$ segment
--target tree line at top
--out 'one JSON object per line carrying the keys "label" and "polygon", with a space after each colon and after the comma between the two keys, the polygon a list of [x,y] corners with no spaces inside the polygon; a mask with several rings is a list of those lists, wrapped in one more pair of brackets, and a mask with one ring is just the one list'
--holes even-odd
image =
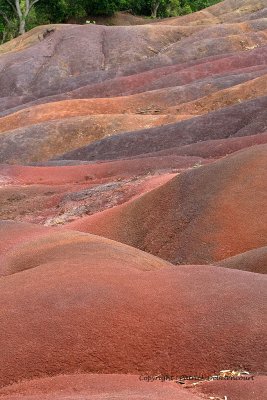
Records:
{"label": "tree line at top", "polygon": [[154,18],[160,18],[178,16],[194,12],[210,6],[217,3],[222,0],[0,0],[0,43],[3,43],[31,29],[36,26],[53,23],[65,23],[69,20],[74,18],[81,19],[90,16],[111,16],[118,11],[128,11],[134,14]]}

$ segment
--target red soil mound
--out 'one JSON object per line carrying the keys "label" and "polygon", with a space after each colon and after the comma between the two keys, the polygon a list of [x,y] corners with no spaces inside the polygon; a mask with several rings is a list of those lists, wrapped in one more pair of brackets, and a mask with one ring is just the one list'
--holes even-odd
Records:
{"label": "red soil mound", "polygon": [[[110,264],[120,262],[128,268],[136,268],[144,271],[168,266],[169,264],[157,258],[142,252],[138,253],[136,249],[102,238],[77,232],[64,231],[51,228],[41,227],[29,224],[18,224],[7,221],[1,223],[1,230],[5,229],[5,234],[10,235],[15,235],[12,240],[8,239],[3,249],[4,250],[8,249],[7,253],[2,253],[3,257],[0,272],[0,276],[10,275],[33,268],[43,264],[50,264],[57,261],[62,261],[63,265],[68,260],[77,260],[81,258],[80,262],[84,262],[84,257],[88,257],[89,253],[95,263],[98,257],[102,258],[105,257],[104,250],[106,251],[106,255],[110,260]],[[134,258],[135,254],[142,258],[140,264],[135,264]],[[25,231],[27,233],[23,239],[21,232],[22,227],[23,236]],[[36,240],[32,233],[36,231],[37,235]],[[83,247],[84,254],[79,253]],[[6,240],[3,238],[4,244]],[[98,256],[97,253],[103,255]],[[132,266],[130,261],[132,258]]]}
{"label": "red soil mound", "polygon": [[[243,148],[262,143],[266,143],[267,137],[264,133],[254,136],[200,142],[195,144],[144,155],[134,158],[93,164],[72,166],[27,167],[19,166],[0,166],[1,179],[6,182],[0,191],[0,200],[2,205],[0,214],[1,218],[32,222],[45,223],[48,219],[55,218],[54,222],[61,223],[66,223],[85,215],[94,213],[124,202],[136,196],[148,191],[147,184],[149,182],[149,191],[166,181],[162,174],[170,180],[173,172],[178,172],[184,169],[201,165],[214,160],[211,158],[218,158]],[[71,202],[65,200],[68,193],[73,193]],[[94,196],[102,196],[98,202]],[[105,191],[106,195],[101,191],[102,186]],[[110,187],[105,186],[110,181]],[[89,203],[95,203],[92,208]],[[79,210],[77,216],[75,210]]]}
{"label": "red soil mound", "polygon": [[[88,116],[94,114],[105,114],[105,109],[96,110],[91,106],[97,101],[91,100],[68,100],[56,103],[50,103],[23,110],[0,119],[0,132],[4,132],[10,130],[15,129],[48,121],[74,117],[81,116]],[[123,116],[116,113],[116,100],[113,108],[106,111],[106,114],[115,114],[111,115],[106,115],[102,117],[99,116],[91,117],[92,122],[104,124],[102,129],[105,133],[105,127],[108,134],[108,120],[114,119],[113,124],[116,126],[124,124],[125,130],[128,123],[129,124],[130,130],[139,129],[147,125],[150,126],[161,125],[173,122],[183,118],[178,116],[176,118],[175,116],[157,115],[152,116],[148,115],[132,116]],[[103,99],[103,103],[104,107],[106,100]],[[124,130],[121,126],[120,131]],[[112,132],[116,132],[115,128]]]}
{"label": "red soil mound", "polygon": [[[31,107],[8,116],[4,117],[0,120],[0,130],[2,132],[20,127],[62,118],[68,118],[76,116],[86,116],[96,114],[117,114],[113,117],[116,124],[116,118],[123,118],[119,114],[131,113],[148,114],[159,113],[164,114],[176,111],[176,108],[169,110],[169,107],[188,102],[197,98],[219,91],[219,93],[210,98],[205,98],[197,103],[182,106],[177,109],[181,115],[181,109],[188,110],[188,114],[196,113],[197,108],[201,113],[205,112],[205,106],[209,110],[209,102],[215,102],[217,105],[221,100],[221,106],[229,104],[234,104],[242,99],[246,99],[258,97],[266,93],[266,86],[264,77],[252,79],[265,72],[263,70],[256,71],[252,72],[236,73],[231,76],[214,77],[210,80],[198,81],[190,85],[167,88],[155,91],[123,97],[80,100],[68,100],[44,104]],[[137,129],[143,127],[151,122],[151,126],[175,121],[175,117],[143,117],[143,123],[141,116],[139,123],[138,118],[134,119],[129,116],[128,118],[124,117],[125,120],[129,119],[129,130],[131,130],[131,125]],[[230,86],[234,86],[233,92],[221,92],[221,90]],[[249,81],[247,84],[235,87],[244,81]],[[102,117],[104,121],[102,123],[105,127],[105,117]],[[79,96],[83,97],[83,94],[79,92]]]}
{"label": "red soil mound", "polygon": [[143,196],[135,201],[129,203],[80,220],[69,225],[73,229],[93,233],[126,243],[159,256],[175,263],[184,264],[212,263],[249,250],[266,245],[267,223],[265,209],[266,201],[266,188],[267,145],[260,145],[234,154],[212,164],[186,172],[175,178],[162,187]]}
{"label": "red soil mound", "polygon": [[71,166],[32,167],[16,166],[1,166],[0,172],[3,183],[0,189],[0,218],[21,221],[54,225],[61,224],[72,221],[82,216],[89,215],[128,201],[161,185],[171,179],[178,171],[206,161],[198,157],[168,156],[144,159],[139,162],[132,160],[118,161],[105,163]]}
{"label": "red soil mound", "polygon": [[99,163],[63,166],[58,165],[52,166],[34,166],[4,165],[0,167],[0,176],[2,185],[0,189],[0,201],[1,205],[0,218],[53,225],[64,224],[83,216],[95,213],[125,202],[151,190],[165,183],[182,170],[201,164],[212,162],[212,159],[206,160],[199,157],[168,155],[166,156],[142,158],[141,160],[130,159]]}
{"label": "red soil mound", "polygon": [[112,399],[121,400],[129,399],[148,400],[199,400],[204,399],[196,394],[188,393],[188,390],[183,389],[180,385],[168,382],[148,382],[139,380],[139,376],[129,375],[111,375],[103,374],[99,375],[89,374],[79,374],[75,375],[65,375],[54,377],[35,380],[9,386],[0,390],[0,399],[13,400],[23,398],[27,398],[33,400],[58,400],[63,398],[70,398],[73,400],[87,399],[102,400]]}
{"label": "red soil mound", "polygon": [[15,246],[28,240],[30,240],[46,234],[53,232],[54,228],[45,228],[42,226],[26,224],[21,223],[18,230],[18,224],[12,221],[6,221],[0,220],[0,255],[3,256],[11,249]]}
{"label": "red soil mound", "polygon": [[59,167],[55,166],[46,167],[40,166],[22,166],[18,165],[6,166],[1,166],[1,175],[9,181],[9,184],[26,185],[34,184],[45,185],[57,185],[70,183],[83,184],[99,183],[105,180],[113,180],[117,178],[133,177],[139,175],[144,175],[155,172],[163,171],[182,170],[192,167],[197,164],[206,162],[203,158],[195,156],[177,156],[173,156],[151,157],[138,159],[138,162],[134,159],[117,160],[108,162],[102,162],[89,164]]}
{"label": "red soil mound", "polygon": [[262,400],[266,399],[267,395],[267,378],[263,376],[256,376],[254,380],[242,381],[220,381],[206,382],[202,384],[198,385],[198,389],[192,393],[207,395],[208,400],[215,396],[214,400],[219,399],[225,399],[225,395],[228,400]]}
{"label": "red soil mound", "polygon": [[[243,56],[227,56],[228,64],[223,59],[203,62],[199,65],[191,66],[185,65],[183,69],[180,65],[155,70],[127,77],[121,77],[109,80],[101,84],[85,86],[67,93],[42,98],[32,101],[30,97],[25,96],[2,98],[0,105],[0,109],[11,108],[2,114],[2,116],[27,108],[43,104],[65,100],[95,98],[95,100],[87,102],[87,113],[92,114],[144,113],[146,108],[147,113],[159,112],[163,114],[171,106],[190,101],[229,87],[240,84],[266,74],[266,66],[262,65],[264,57],[264,53],[259,57],[255,50]],[[74,113],[77,102],[73,102],[73,109],[67,111]],[[239,59],[238,67],[233,61]],[[112,96],[121,96],[114,98],[109,98]],[[206,69],[202,68],[205,63]],[[245,68],[246,64],[251,66]],[[16,100],[19,105],[16,107]],[[13,102],[15,107],[12,109]]]}
{"label": "red soil mound", "polygon": [[9,185],[0,189],[0,201],[1,205],[0,214],[0,218],[4,220],[12,220],[39,223],[45,223],[47,219],[57,215],[62,211],[59,205],[66,194],[76,191],[82,190],[85,187],[81,185],[42,185],[34,184],[29,186],[21,185]]}
{"label": "red soil mound", "polygon": [[[239,369],[244,364],[251,371],[264,371],[263,324],[265,316],[262,300],[265,284],[262,275],[209,266],[175,267],[157,258],[132,248],[98,237],[72,232],[57,231],[35,239],[26,239],[24,243],[15,246],[7,252],[2,263],[5,274],[12,274],[0,279],[1,324],[0,347],[1,351],[0,380],[1,385],[7,385],[13,381],[45,376],[80,372],[154,374],[165,373],[190,375],[197,372],[208,374],[227,368]],[[258,323],[251,326],[252,319]]]}
{"label": "red soil mound", "polygon": [[225,75],[237,72],[246,72],[260,70],[266,67],[262,64],[265,54],[261,48],[261,56],[258,48],[245,53],[231,54],[215,60],[200,60],[197,64],[191,65],[177,64],[177,65],[161,68],[157,68],[153,70],[130,76],[122,77],[75,90],[69,94],[77,98],[90,97],[106,97],[119,96],[126,92],[130,94],[139,93],[151,90],[158,90],[165,87],[180,86],[191,83],[199,79],[203,79],[220,74]]}
{"label": "red soil mound", "polygon": [[[226,400],[262,400],[264,379],[260,375],[266,372],[265,352],[266,314],[263,300],[266,290],[267,180],[266,86],[267,38],[266,0],[227,0],[197,14],[137,26],[59,25],[39,27],[0,47],[0,162],[10,163],[0,167],[0,226],[0,399],[130,399]],[[138,379],[138,375],[213,375],[224,369],[247,370],[258,376],[253,382],[207,382],[197,385],[160,382],[149,383]],[[33,221],[36,225],[8,221]],[[64,224],[67,229],[50,227]],[[20,163],[33,163],[27,166],[15,165]]]}
{"label": "red soil mound", "polygon": [[74,182],[67,184],[39,184],[33,183],[26,185],[22,183],[14,185],[8,185],[0,189],[0,201],[1,205],[0,218],[48,225],[59,225],[67,223],[87,215],[93,214],[126,202],[143,194],[165,183],[177,174],[171,173],[164,173],[152,175],[148,171],[147,175],[141,176],[133,176],[129,174],[128,178],[118,176],[104,179],[100,181],[96,179],[93,183],[78,183]]}
{"label": "red soil mound", "polygon": [[156,381],[147,383],[147,382],[139,379],[137,375],[110,375],[103,374],[99,375],[93,374],[77,374],[75,375],[62,375],[54,377],[33,380],[11,385],[0,390],[0,398],[6,400],[10,400],[30,398],[32,400],[56,400],[69,397],[75,400],[92,398],[95,400],[106,400],[107,398],[115,398],[119,400],[123,400],[133,398],[138,398],[138,400],[191,400],[210,399],[211,397],[222,400],[226,397],[232,400],[264,400],[266,397],[266,378],[261,376],[256,376],[252,381],[217,381],[201,383],[196,389],[191,390],[173,382],[162,382]]}
{"label": "red soil mound", "polygon": [[217,264],[223,267],[253,272],[267,274],[267,247],[261,247],[263,248],[258,248],[226,259]]}
{"label": "red soil mound", "polygon": [[[253,49],[249,51],[224,54],[217,57],[208,57],[197,61],[184,64],[179,64],[157,69],[133,76],[118,78],[118,83],[124,85],[119,87],[124,88],[124,86],[129,85],[130,93],[142,92],[150,90],[154,90],[162,88],[188,84],[197,80],[218,75],[230,75],[239,72],[244,72],[259,68],[265,68],[266,46]],[[106,91],[108,96],[118,95],[118,87],[116,93],[116,79],[96,85],[93,85],[88,93],[93,97],[93,92],[98,93],[102,90]],[[75,93],[79,92],[83,93],[82,89],[77,89]],[[142,81],[145,77],[147,81]],[[135,84],[135,87],[130,86]],[[139,75],[141,79],[138,80]]]}

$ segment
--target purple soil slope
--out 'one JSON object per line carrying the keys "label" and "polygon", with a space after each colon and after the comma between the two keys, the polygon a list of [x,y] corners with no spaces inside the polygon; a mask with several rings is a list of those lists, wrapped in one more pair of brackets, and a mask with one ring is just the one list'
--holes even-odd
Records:
{"label": "purple soil slope", "polygon": [[[79,88],[59,95],[38,98],[38,96],[10,96],[0,98],[0,110],[3,110],[0,115],[5,115],[33,105],[56,101],[73,98],[83,98],[106,97],[121,96],[125,94],[134,94],[168,87],[185,85],[204,78],[223,75],[234,75],[251,70],[265,69],[267,59],[266,46],[262,46],[246,51],[242,51],[220,56],[213,58],[208,57],[203,59],[185,64],[176,64],[172,66],[154,68],[150,71],[127,76],[119,77],[108,79],[102,83],[85,85],[81,84]],[[68,78],[69,81],[74,78]]]}
{"label": "purple soil slope", "polygon": [[182,146],[202,141],[235,137],[254,135],[266,131],[267,101],[267,97],[263,97],[234,106],[227,107],[221,110],[199,117],[169,125],[152,129],[110,137],[100,141],[95,142],[88,146],[71,152],[61,156],[57,159],[100,160],[109,159],[113,159],[132,156],[169,149],[173,147]]}

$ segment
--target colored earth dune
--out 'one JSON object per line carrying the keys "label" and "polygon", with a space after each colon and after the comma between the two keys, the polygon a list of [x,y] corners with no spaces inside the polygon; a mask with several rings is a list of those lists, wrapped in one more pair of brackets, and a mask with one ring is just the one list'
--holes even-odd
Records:
{"label": "colored earth dune", "polygon": [[[116,17],[122,26],[88,25],[63,25],[41,26],[0,47],[0,372],[0,399],[9,400],[69,399],[234,400],[266,400],[266,356],[267,186],[267,0],[226,0],[194,14],[151,22],[132,16],[133,25],[129,25],[130,15]],[[206,380],[196,383],[173,380],[147,382],[144,377],[218,375],[222,370],[249,371],[251,380]]]}

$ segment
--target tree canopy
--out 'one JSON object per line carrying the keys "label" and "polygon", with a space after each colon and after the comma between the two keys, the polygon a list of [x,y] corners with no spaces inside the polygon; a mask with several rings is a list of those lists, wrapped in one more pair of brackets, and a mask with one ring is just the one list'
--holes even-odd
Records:
{"label": "tree canopy", "polygon": [[141,15],[153,18],[159,17],[161,18],[182,15],[193,12],[217,3],[222,0],[0,0],[0,43],[11,39],[38,25],[53,23],[65,23],[71,18],[81,18],[89,16],[111,16],[117,11],[129,11],[137,15]]}

